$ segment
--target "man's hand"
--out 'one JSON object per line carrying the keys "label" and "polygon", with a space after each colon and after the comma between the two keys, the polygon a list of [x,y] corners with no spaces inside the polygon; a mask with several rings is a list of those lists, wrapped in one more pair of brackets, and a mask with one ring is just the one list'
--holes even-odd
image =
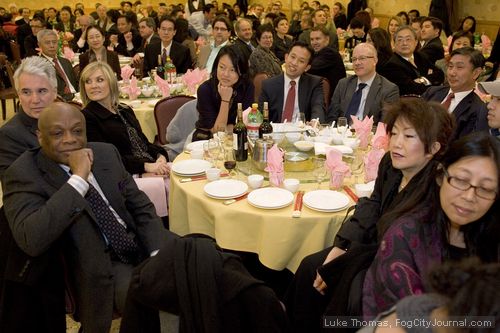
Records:
{"label": "man's hand", "polygon": [[124,34],[124,38],[127,43],[130,42],[132,42],[132,38],[133,38],[132,32],[128,32]]}
{"label": "man's hand", "polygon": [[[325,289],[328,287],[318,272],[312,286],[321,294],[324,295],[325,293]],[[347,252],[337,247],[333,247],[332,249],[327,256],[323,264],[324,265],[330,262],[340,256]]]}
{"label": "man's hand", "polygon": [[118,43],[118,35],[117,35],[113,34],[115,35],[110,35],[109,38],[111,45],[113,45],[113,47],[117,45]]}
{"label": "man's hand", "polygon": [[81,149],[70,152],[68,158],[68,162],[70,169],[72,173],[79,176],[86,181],[90,173],[93,162],[93,151],[88,148]]}

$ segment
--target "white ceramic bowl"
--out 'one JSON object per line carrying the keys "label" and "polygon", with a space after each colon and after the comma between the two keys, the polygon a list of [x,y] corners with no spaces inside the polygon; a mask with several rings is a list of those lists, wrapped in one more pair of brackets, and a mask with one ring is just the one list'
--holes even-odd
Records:
{"label": "white ceramic bowl", "polygon": [[264,177],[262,175],[256,174],[251,174],[253,175],[249,175],[247,178],[248,183],[251,188],[254,189],[260,188],[263,184]]}
{"label": "white ceramic bowl", "polygon": [[144,86],[141,90],[142,94],[146,97],[149,97],[154,93],[155,89],[154,87],[150,87],[144,88]]}
{"label": "white ceramic bowl", "polygon": [[279,144],[284,140],[285,136],[283,133],[272,133],[271,136],[274,141],[275,144]]}
{"label": "white ceramic bowl", "polygon": [[307,151],[311,150],[314,146],[314,143],[310,141],[298,141],[294,143],[294,146],[301,151]]}
{"label": "white ceramic bowl", "polygon": [[369,183],[365,184],[356,184],[354,185],[355,189],[355,192],[358,197],[369,197],[371,194],[374,188],[373,189],[373,184]]}
{"label": "white ceramic bowl", "polygon": [[211,168],[205,171],[207,179],[207,180],[212,181],[218,180],[220,178],[221,170],[217,168]]}
{"label": "white ceramic bowl", "polygon": [[291,191],[289,192],[295,193],[299,188],[300,183],[298,179],[288,178],[290,179],[285,179],[283,183],[286,190]]}
{"label": "white ceramic bowl", "polygon": [[302,134],[300,133],[286,133],[285,135],[287,139],[290,143],[294,143],[300,140],[302,136]]}
{"label": "white ceramic bowl", "polygon": [[328,145],[332,143],[333,137],[331,136],[317,136],[319,137],[315,137],[315,142],[319,142],[324,143]]}
{"label": "white ceramic bowl", "polygon": [[332,134],[333,144],[336,145],[342,145],[343,143],[343,136],[341,134],[335,133],[336,134]]}
{"label": "white ceramic bowl", "polygon": [[354,149],[358,148],[359,144],[360,144],[360,140],[357,138],[347,137],[343,139],[343,144]]}

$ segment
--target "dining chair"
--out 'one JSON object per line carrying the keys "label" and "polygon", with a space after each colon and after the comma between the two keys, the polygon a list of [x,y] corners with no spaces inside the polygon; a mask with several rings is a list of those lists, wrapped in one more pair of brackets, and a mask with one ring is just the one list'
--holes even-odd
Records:
{"label": "dining chair", "polygon": [[184,149],[186,141],[195,128],[199,115],[197,108],[197,100],[194,99],[181,106],[175,116],[171,121],[167,128],[166,137],[167,142],[165,146],[170,160],[173,161]]}
{"label": "dining chair", "polygon": [[12,57],[17,67],[18,66],[21,64],[21,53],[20,46],[16,41],[12,40],[9,41]]}
{"label": "dining chair", "polygon": [[16,110],[16,104],[18,96],[15,89],[13,76],[14,74],[14,70],[11,64],[7,59],[5,55],[1,54],[0,57],[0,70],[5,71],[8,76],[10,84],[10,87],[5,85],[4,82],[0,82],[0,96],[2,111],[2,119],[6,121],[6,100],[11,99],[13,100],[13,107],[14,113]]}
{"label": "dining chair", "polygon": [[261,92],[262,86],[262,81],[270,77],[268,75],[267,73],[257,73],[254,78],[253,80],[254,88],[254,101],[258,101]]}
{"label": "dining chair", "polygon": [[186,103],[194,99],[194,96],[182,95],[166,97],[157,102],[154,108],[154,113],[155,121],[157,129],[157,134],[155,137],[154,143],[160,145],[164,145],[167,143],[166,136],[167,127],[176,114],[179,108]]}
{"label": "dining chair", "polygon": [[329,104],[331,100],[332,94],[332,93],[330,85],[329,80],[325,78],[322,78],[322,86],[324,98],[325,106],[325,110],[328,110]]}

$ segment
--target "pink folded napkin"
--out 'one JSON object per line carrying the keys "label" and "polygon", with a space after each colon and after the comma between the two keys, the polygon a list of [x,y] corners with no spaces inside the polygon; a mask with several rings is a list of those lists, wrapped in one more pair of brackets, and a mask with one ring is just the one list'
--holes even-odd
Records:
{"label": "pink folded napkin", "polygon": [[155,73],[154,80],[155,78],[155,83],[156,83],[161,92],[163,97],[167,97],[170,96],[170,87],[167,81],[163,79],[160,77]]}
{"label": "pink folded napkin", "polygon": [[271,185],[277,187],[281,187],[283,183],[284,177],[284,151],[279,148],[275,143],[269,150],[267,156],[267,166],[265,169],[265,171],[269,172],[269,178]]}
{"label": "pink folded napkin", "polygon": [[486,50],[491,47],[491,40],[489,38],[486,34],[482,34],[481,37],[481,41],[483,53]]}
{"label": "pink folded napkin", "polygon": [[356,132],[356,136],[360,139],[360,143],[359,148],[363,149],[367,148],[368,144],[368,139],[371,132],[371,130],[373,126],[373,116],[371,117],[365,116],[365,117],[362,121],[360,120],[355,116],[351,115],[352,123],[352,128],[354,128]]}
{"label": "pink folded napkin", "polygon": [[333,147],[326,147],[326,159],[325,166],[328,171],[330,175],[330,188],[335,190],[341,188],[343,183],[344,177],[348,176],[348,178],[351,174],[349,166],[342,160],[342,153],[338,150]]}
{"label": "pink folded napkin", "polygon": [[73,61],[75,54],[73,51],[70,47],[64,47],[63,50],[63,54],[64,58],[68,59],[69,61]]}
{"label": "pink folded napkin", "polygon": [[207,70],[205,69],[201,70],[198,68],[193,69],[195,70],[190,70],[190,69],[184,74],[182,78],[183,82],[186,86],[190,94],[195,94],[199,85],[208,79],[209,75]]}
{"label": "pink folded napkin", "polygon": [[365,182],[368,182],[376,179],[377,177],[378,170],[379,164],[385,153],[386,152],[382,149],[377,149],[373,148],[364,158],[365,176]]}
{"label": "pink folded napkin", "polygon": [[129,97],[130,100],[135,100],[141,94],[141,90],[138,86],[137,81],[137,79],[134,75],[130,81],[130,84],[126,87],[124,89],[125,93],[127,93]]}
{"label": "pink folded napkin", "polygon": [[121,68],[121,76],[124,81],[128,81],[133,73],[134,73],[134,69],[129,65],[125,65],[125,66]]}
{"label": "pink folded napkin", "polygon": [[248,116],[251,110],[251,107],[249,107],[243,111],[242,114],[244,124],[247,125],[248,123]]}
{"label": "pink folded napkin", "polygon": [[373,137],[372,140],[372,147],[376,149],[380,149],[387,150],[388,148],[389,141],[389,137],[387,134],[386,126],[383,122],[379,122],[377,126],[376,132]]}

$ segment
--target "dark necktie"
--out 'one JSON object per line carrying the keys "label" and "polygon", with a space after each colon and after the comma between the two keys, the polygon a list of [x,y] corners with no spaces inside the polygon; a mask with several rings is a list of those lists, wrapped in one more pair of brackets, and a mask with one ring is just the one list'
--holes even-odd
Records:
{"label": "dark necktie", "polygon": [[290,122],[292,118],[294,109],[296,92],[296,86],[295,88],[296,82],[292,79],[290,82],[290,87],[287,96],[285,106],[282,117],[282,121],[283,123],[286,119],[289,123]]}
{"label": "dark necktie", "polygon": [[69,82],[67,77],[64,71],[60,65],[56,57],[52,59],[54,60],[53,61],[54,65],[57,72],[63,79],[65,84],[64,90],[64,94],[71,94],[71,90],[69,86]]}
{"label": "dark necktie", "polygon": [[97,220],[97,224],[109,243],[117,257],[124,263],[137,263],[139,253],[139,249],[134,239],[134,233],[128,233],[125,227],[120,224],[109,207],[94,186],[89,183],[89,188],[85,197],[89,204]]}
{"label": "dark necktie", "polygon": [[368,85],[365,83],[359,83],[358,88],[353,95],[348,107],[345,117],[347,118],[349,123],[353,122],[352,121],[350,115],[356,116],[358,112],[360,105],[362,94],[362,90]]}
{"label": "dark necktie", "polygon": [[167,52],[166,48],[163,48],[161,59],[162,59],[162,64],[165,64],[166,62],[167,56]]}
{"label": "dark necktie", "polygon": [[447,97],[442,103],[442,105],[447,109],[445,110],[449,110],[451,103],[451,102],[454,97],[454,93],[450,93]]}

